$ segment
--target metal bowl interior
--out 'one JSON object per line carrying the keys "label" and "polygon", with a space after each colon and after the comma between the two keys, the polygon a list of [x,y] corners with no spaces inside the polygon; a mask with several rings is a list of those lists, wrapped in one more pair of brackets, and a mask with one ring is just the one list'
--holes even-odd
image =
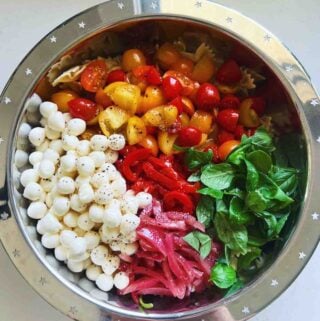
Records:
{"label": "metal bowl interior", "polygon": [[[229,14],[236,14],[228,10],[225,22],[220,24],[202,19],[201,15],[184,17],[169,13],[132,17],[123,17],[117,22],[106,22],[103,16],[111,7],[111,2],[94,8],[82,14],[81,18],[86,17],[89,25],[97,16],[101,19],[98,24],[93,24],[85,34],[81,34],[81,20],[77,17],[71,21],[80,23],[75,35],[71,29],[65,29],[65,35],[59,34],[64,43],[50,53],[46,62],[36,66],[37,56],[32,52],[33,59],[22,63],[8,87],[3,99],[8,98],[10,90],[16,89],[21,82],[22,72],[27,75],[28,63],[33,62],[33,78],[17,102],[14,110],[15,114],[10,113],[10,131],[6,162],[7,173],[4,192],[8,194],[8,206],[14,220],[7,228],[21,235],[14,241],[7,235],[1,235],[2,242],[8,246],[15,244],[15,252],[10,253],[18,268],[35,288],[51,303],[67,314],[80,320],[106,320],[113,315],[125,318],[157,319],[190,318],[210,313],[225,306],[234,319],[239,320],[264,307],[280,294],[293,280],[298,274],[302,267],[300,263],[307,251],[306,246],[297,240],[302,229],[309,228],[312,246],[307,249],[310,257],[319,235],[306,225],[305,221],[316,208],[310,198],[314,179],[310,175],[319,150],[315,151],[315,140],[314,125],[320,114],[314,115],[304,108],[303,104],[310,104],[315,95],[303,70],[291,55],[284,48],[286,55],[276,48],[271,53],[250,39],[229,28],[233,21]],[[35,112],[31,113],[26,111],[25,102],[35,91],[46,101],[55,89],[48,85],[47,74],[51,65],[63,59],[67,62],[64,67],[76,65],[78,61],[102,55],[116,55],[138,43],[148,43],[152,45],[160,41],[180,39],[181,34],[187,34],[189,43],[202,41],[223,47],[227,53],[233,52],[235,58],[248,66],[257,66],[266,77],[272,103],[269,112],[276,121],[277,130],[284,133],[288,127],[301,135],[301,140],[292,143],[298,144],[305,153],[306,174],[301,184],[305,196],[304,201],[286,230],[281,240],[275,243],[267,262],[248,282],[243,290],[225,299],[213,292],[206,292],[183,301],[160,299],[155,299],[155,309],[146,315],[137,308],[128,297],[121,297],[112,292],[107,294],[97,289],[94,283],[86,279],[84,275],[70,272],[64,264],[57,261],[51,251],[43,248],[35,228],[35,222],[26,215],[26,203],[21,194],[22,190],[18,180],[19,174],[13,164],[15,149],[31,150],[29,144],[18,140],[18,131],[21,123],[25,121],[37,125],[40,116]],[[47,57],[48,46],[55,45],[61,28],[48,36],[41,52]],[[268,34],[264,34],[263,43],[268,43],[272,39]],[[25,247],[25,257],[17,250],[17,246]],[[37,276],[32,275],[32,268],[41,271]],[[71,304],[63,302],[63,298],[56,296],[66,296]],[[291,266],[295,266],[295,273],[287,273]],[[292,79],[285,72],[287,71],[295,74]],[[249,27],[243,22],[243,27]],[[296,122],[293,127],[293,118]],[[27,266],[24,271],[23,264]]]}

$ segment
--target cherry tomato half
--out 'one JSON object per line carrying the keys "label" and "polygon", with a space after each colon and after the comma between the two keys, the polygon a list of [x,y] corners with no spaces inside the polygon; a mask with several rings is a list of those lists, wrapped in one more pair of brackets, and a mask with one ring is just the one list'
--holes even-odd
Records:
{"label": "cherry tomato half", "polygon": [[117,70],[113,70],[108,74],[106,82],[108,84],[115,82],[122,81],[122,82],[125,81],[126,75],[124,71],[120,69],[115,69]]}
{"label": "cherry tomato half", "polygon": [[162,84],[164,95],[167,99],[173,99],[181,94],[182,90],[182,86],[180,82],[177,78],[171,76],[167,76],[169,77],[164,78]]}
{"label": "cherry tomato half", "polygon": [[126,71],[130,71],[134,68],[139,66],[146,65],[146,58],[144,54],[141,50],[137,49],[130,49],[125,51],[122,57],[122,62],[121,62],[123,70]]}
{"label": "cherry tomato half", "polygon": [[200,143],[202,136],[202,132],[198,129],[194,127],[189,126],[181,129],[178,136],[177,143],[179,146],[186,147],[190,147],[198,145]]}
{"label": "cherry tomato half", "polygon": [[234,84],[240,81],[242,77],[242,73],[239,66],[236,62],[235,60],[230,59],[223,64],[218,71],[216,77],[217,81],[222,84],[229,85]]}
{"label": "cherry tomato half", "polygon": [[218,152],[219,157],[222,161],[226,160],[226,159],[231,152],[240,144],[240,141],[236,140],[231,140],[227,141],[218,147]]}
{"label": "cherry tomato half", "polygon": [[196,102],[199,108],[207,111],[211,111],[220,101],[220,95],[218,90],[217,87],[209,83],[203,83],[199,88],[197,92],[196,98]]}
{"label": "cherry tomato half", "polygon": [[91,62],[84,70],[81,75],[80,81],[82,86],[85,90],[90,92],[94,92],[98,91],[98,89],[103,87],[105,85],[106,81],[107,70],[106,63],[102,60],[97,59]]}
{"label": "cherry tomato half", "polygon": [[217,116],[217,121],[220,126],[226,130],[232,132],[234,132],[236,128],[239,118],[239,113],[237,110],[231,109],[224,109],[219,112]]}
{"label": "cherry tomato half", "polygon": [[94,102],[90,100],[83,98],[76,98],[68,102],[69,107],[69,111],[72,117],[75,118],[80,118],[86,121],[90,121],[91,120],[97,116],[99,112],[99,106]]}
{"label": "cherry tomato half", "polygon": [[240,100],[237,96],[233,95],[229,94],[231,95],[227,95],[221,99],[219,106],[220,109],[227,109],[229,108],[234,109],[238,109],[240,105]]}
{"label": "cherry tomato half", "polygon": [[113,103],[110,97],[106,94],[102,88],[101,88],[96,92],[95,97],[95,102],[105,108],[111,106]]}

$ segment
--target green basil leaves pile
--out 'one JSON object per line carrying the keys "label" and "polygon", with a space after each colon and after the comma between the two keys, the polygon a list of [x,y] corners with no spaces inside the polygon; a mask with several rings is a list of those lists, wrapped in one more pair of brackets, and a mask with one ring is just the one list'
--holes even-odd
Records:
{"label": "green basil leaves pile", "polygon": [[[201,195],[196,211],[197,219],[209,229],[213,229],[217,238],[225,244],[225,254],[224,263],[218,263],[212,268],[211,281],[219,287],[225,289],[233,287],[239,288],[239,281],[236,275],[239,271],[249,269],[255,261],[263,252],[262,247],[268,243],[277,239],[287,220],[294,206],[299,180],[298,170],[281,164],[277,160],[281,151],[277,151],[270,135],[265,129],[259,128],[253,136],[249,137],[243,136],[241,143],[229,156],[225,162],[218,164],[212,164],[212,152],[202,152],[192,149],[184,150],[186,165],[192,170],[197,170],[189,177],[189,181],[200,181],[203,187],[198,191]],[[196,249],[200,250],[201,242],[194,236],[188,236]]]}

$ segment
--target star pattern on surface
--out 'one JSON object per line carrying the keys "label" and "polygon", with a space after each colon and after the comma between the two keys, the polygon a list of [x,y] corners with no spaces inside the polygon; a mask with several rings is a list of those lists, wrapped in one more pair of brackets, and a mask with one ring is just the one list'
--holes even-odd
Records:
{"label": "star pattern on surface", "polygon": [[198,8],[202,7],[202,2],[201,1],[197,1],[196,3],[195,1],[195,6]]}
{"label": "star pattern on surface", "polygon": [[78,25],[80,29],[84,29],[86,25],[87,24],[83,21],[82,20],[79,24],[78,22]]}
{"label": "star pattern on surface", "polygon": [[48,283],[47,279],[44,277],[40,277],[39,282],[42,286],[43,286]]}
{"label": "star pattern on surface", "polygon": [[270,285],[273,287],[277,287],[279,284],[277,280],[275,279],[272,280]]}
{"label": "star pattern on surface", "polygon": [[4,96],[4,102],[6,105],[11,103],[12,102],[10,98],[6,96],[5,98]]}
{"label": "star pattern on surface", "polygon": [[28,76],[32,75],[32,70],[29,68],[28,68],[25,70],[25,74]]}
{"label": "star pattern on surface", "polygon": [[226,20],[227,23],[232,23],[233,22],[233,18],[231,17],[227,17]]}
{"label": "star pattern on surface", "polygon": [[120,10],[123,10],[124,8],[124,3],[122,2],[118,2],[117,5]]}
{"label": "star pattern on surface", "polygon": [[2,212],[0,215],[0,219],[3,220],[7,220],[9,218],[9,214],[6,212]]}
{"label": "star pattern on surface", "polygon": [[71,306],[68,312],[72,315],[76,315],[78,312],[77,308],[75,306]]}
{"label": "star pattern on surface", "polygon": [[14,251],[12,253],[15,258],[20,256],[20,251],[16,249],[14,249]]}
{"label": "star pattern on surface", "polygon": [[4,141],[4,140],[0,135],[0,146]]}
{"label": "star pattern on surface", "polygon": [[267,34],[265,35],[264,36],[264,41],[266,42],[270,42],[271,38],[271,36]]}
{"label": "star pattern on surface", "polygon": [[55,36],[51,36],[50,39],[51,44],[52,43],[56,43],[57,42],[57,38]]}
{"label": "star pattern on surface", "polygon": [[304,259],[306,256],[307,255],[303,252],[299,252],[299,258],[300,260],[304,260]]}
{"label": "star pattern on surface", "polygon": [[319,136],[316,141],[319,143],[320,143],[320,136]]}
{"label": "star pattern on surface", "polygon": [[158,5],[156,4],[158,3],[152,2],[150,6],[153,10],[157,9]]}
{"label": "star pattern on surface", "polygon": [[249,307],[245,306],[244,308],[243,306],[242,313],[248,315],[246,314],[250,314],[250,310]]}
{"label": "star pattern on surface", "polygon": [[286,65],[285,68],[286,71],[289,72],[293,71],[293,66],[291,65]]}
{"label": "star pattern on surface", "polygon": [[312,214],[311,215],[313,220],[319,220],[319,218],[320,214],[315,212]]}
{"label": "star pattern on surface", "polygon": [[315,98],[311,100],[310,104],[314,107],[317,107],[315,106],[320,105],[320,103],[318,99]]}

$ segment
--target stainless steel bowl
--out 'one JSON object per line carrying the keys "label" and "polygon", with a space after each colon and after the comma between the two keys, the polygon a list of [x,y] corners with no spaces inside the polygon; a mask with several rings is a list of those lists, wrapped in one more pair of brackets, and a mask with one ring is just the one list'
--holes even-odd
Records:
{"label": "stainless steel bowl", "polygon": [[[155,0],[125,0],[106,2],[81,13],[59,26],[39,42],[21,63],[13,74],[1,96],[0,157],[0,219],[0,239],[15,265],[22,275],[37,292],[52,305],[65,314],[77,320],[105,321],[110,320],[122,321],[135,319],[156,320],[170,320],[175,319],[211,321],[216,320],[244,320],[252,316],[265,307],[282,293],[296,278],[311,256],[319,240],[319,232],[320,206],[317,198],[320,173],[317,165],[320,155],[320,102],[307,74],[293,55],[276,37],[253,21],[234,11],[209,1]],[[217,300],[204,295],[182,304],[165,301],[158,310],[145,313],[115,295],[107,295],[96,288],[91,282],[72,273],[54,259],[53,255],[41,246],[33,223],[26,215],[25,204],[20,192],[16,171],[13,165],[13,157],[17,144],[22,148],[29,148],[16,140],[20,122],[26,117],[25,102],[34,91],[41,91],[44,85],[44,76],[51,65],[62,57],[88,47],[90,42],[116,30],[124,32],[133,26],[139,24],[146,28],[155,23],[169,24],[178,26],[187,25],[193,30],[209,32],[213,36],[238,46],[247,57],[264,66],[275,83],[278,92],[285,96],[287,103],[299,116],[306,149],[307,181],[304,200],[297,221],[288,238],[278,252],[274,254],[273,262],[242,290],[230,298]],[[109,42],[106,48],[112,53],[121,50]]]}

